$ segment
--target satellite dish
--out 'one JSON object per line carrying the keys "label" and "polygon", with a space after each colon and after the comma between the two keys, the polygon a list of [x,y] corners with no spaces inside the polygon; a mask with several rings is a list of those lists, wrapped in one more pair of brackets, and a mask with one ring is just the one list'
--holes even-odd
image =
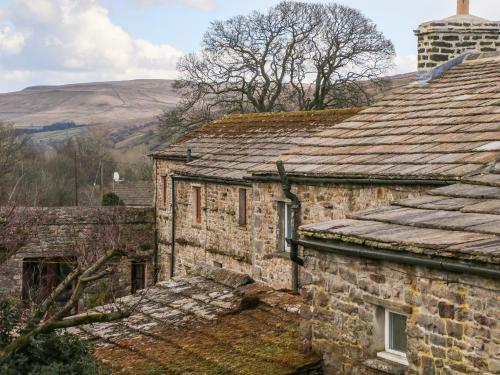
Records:
{"label": "satellite dish", "polygon": [[113,175],[113,181],[116,182],[120,182],[120,176],[118,172],[114,172]]}

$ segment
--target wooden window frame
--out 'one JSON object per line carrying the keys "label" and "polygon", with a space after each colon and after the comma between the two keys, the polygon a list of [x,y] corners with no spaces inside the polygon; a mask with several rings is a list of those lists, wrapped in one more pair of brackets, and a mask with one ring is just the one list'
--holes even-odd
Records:
{"label": "wooden window frame", "polygon": [[193,223],[196,224],[201,224],[202,222],[202,187],[200,186],[193,186],[192,194],[193,214]]}
{"label": "wooden window frame", "polygon": [[243,188],[239,188],[238,213],[238,222],[239,226],[246,226],[247,224],[247,213],[248,215],[247,206],[248,201],[247,196],[247,189]]}
{"label": "wooden window frame", "polygon": [[[130,276],[131,280],[131,293],[134,294],[141,290],[142,290],[146,289],[147,285],[147,265],[145,261],[132,261],[131,264],[131,272]],[[143,288],[136,288],[135,281],[135,267],[136,265],[140,265],[142,266],[141,270],[143,283]]]}
{"label": "wooden window frame", "polygon": [[167,208],[168,200],[168,179],[166,175],[165,176],[161,176],[162,186],[162,204],[163,208]]}

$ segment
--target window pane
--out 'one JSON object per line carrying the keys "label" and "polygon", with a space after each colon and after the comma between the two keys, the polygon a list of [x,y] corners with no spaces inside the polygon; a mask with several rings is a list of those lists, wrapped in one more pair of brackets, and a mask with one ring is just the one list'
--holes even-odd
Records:
{"label": "window pane", "polygon": [[389,312],[389,349],[405,353],[407,345],[406,326],[406,316]]}
{"label": "window pane", "polygon": [[279,201],[277,206],[278,212],[278,230],[277,237],[278,251],[285,251],[285,232],[286,226],[285,221],[286,223],[285,216],[285,203]]}
{"label": "window pane", "polygon": [[246,225],[247,209],[246,211],[247,206],[247,202],[246,189],[240,189],[239,192],[239,225]]}
{"label": "window pane", "polygon": [[285,249],[286,251],[290,251],[290,245],[286,242],[286,238],[291,238],[292,236],[292,212],[291,205],[287,204],[285,206],[286,223],[285,230]]}

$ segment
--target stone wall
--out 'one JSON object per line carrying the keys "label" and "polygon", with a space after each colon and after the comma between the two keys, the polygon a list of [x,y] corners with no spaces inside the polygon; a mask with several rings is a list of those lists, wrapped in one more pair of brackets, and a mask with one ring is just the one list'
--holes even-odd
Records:
{"label": "stone wall", "polygon": [[[300,226],[325,221],[343,219],[351,212],[389,204],[392,201],[420,195],[427,188],[422,186],[413,186],[409,187],[399,186],[334,185],[301,185],[293,185],[292,191],[301,199],[302,206]],[[252,277],[277,288],[291,288],[291,262],[288,255],[278,251],[277,232],[278,221],[277,208],[278,202],[287,200],[284,195],[280,184],[274,183],[258,183],[253,186],[253,242]]]}
{"label": "stone wall", "polygon": [[[112,207],[67,207],[63,208],[42,208],[28,209],[37,219],[37,225],[33,227],[33,235],[28,243],[6,262],[0,265],[0,288],[15,296],[21,296],[23,285],[23,262],[36,259],[64,258],[62,259],[76,258],[81,263],[100,255],[96,251],[99,245],[108,241],[120,241],[124,248],[136,254],[136,260],[146,262],[147,278],[150,285],[153,281],[152,255],[155,246],[154,233],[154,212],[152,208]],[[130,293],[131,283],[130,265],[132,259],[123,258],[114,260],[109,264],[115,269],[111,277],[102,281],[113,292],[119,295]],[[96,285],[96,291],[101,288]]]}
{"label": "stone wall", "polygon": [[418,67],[420,71],[428,71],[459,56],[467,51],[491,52],[500,51],[500,22],[492,22],[488,21],[480,22],[477,17],[468,16],[466,17],[458,17],[447,20],[431,22],[423,24],[414,32],[418,38]]}
{"label": "stone wall", "polygon": [[[176,220],[176,275],[185,275],[195,264],[202,263],[211,265],[222,264],[224,268],[243,273],[249,273],[251,261],[252,237],[252,229],[250,223],[250,209],[247,210],[247,225],[238,225],[239,192],[240,186],[220,185],[209,183],[195,183],[184,181],[176,181],[176,207],[177,211]],[[195,224],[192,193],[194,186],[200,186],[202,198],[202,224]],[[247,192],[247,208],[252,207],[252,199],[251,192]]]}
{"label": "stone wall", "polygon": [[[250,275],[254,280],[258,280],[278,289],[291,289],[291,262],[287,253],[278,250],[277,230],[278,226],[278,201],[287,202],[279,183],[255,183],[247,191],[247,226],[238,226],[238,212],[239,190],[243,186],[184,181],[176,181],[176,216],[175,275],[184,275],[196,264],[221,265],[225,268]],[[334,185],[313,186],[307,185],[297,185],[292,188],[302,201],[302,224],[345,218],[349,212],[387,204],[394,200],[417,196],[427,187]],[[164,160],[157,160],[157,218],[159,241],[161,273],[161,279],[170,278],[172,215],[171,179],[170,175],[178,163]],[[193,217],[193,186],[200,186],[202,190],[202,224],[195,224]],[[168,176],[167,205],[163,205],[162,188],[163,176]]]}
{"label": "stone wall", "polygon": [[[171,262],[171,226],[172,222],[171,218],[172,212],[172,180],[171,182],[172,169],[182,164],[182,162],[171,161],[160,159],[155,159],[154,164],[156,180],[155,189],[156,224],[157,225],[158,247],[159,279],[166,280],[170,278]],[[162,197],[166,192],[166,198]],[[165,187],[162,185],[165,183]]]}
{"label": "stone wall", "polygon": [[[303,293],[307,303],[302,310],[302,316],[306,321],[302,327],[305,347],[324,354],[325,373],[330,374],[435,374],[500,374],[500,312],[499,281],[396,264],[342,256],[306,249],[305,254],[306,264],[302,271]],[[381,360],[376,360],[377,353],[384,350],[383,328],[378,317],[383,308],[404,310],[408,312],[407,331],[409,368],[403,368]]]}

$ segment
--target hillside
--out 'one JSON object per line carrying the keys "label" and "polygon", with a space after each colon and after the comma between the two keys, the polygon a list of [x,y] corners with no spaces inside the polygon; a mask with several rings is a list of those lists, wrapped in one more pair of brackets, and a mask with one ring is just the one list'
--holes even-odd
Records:
{"label": "hillside", "polygon": [[178,99],[172,88],[173,81],[167,80],[136,80],[128,81],[76,84],[60,86],[40,86],[27,88],[18,92],[0,94],[0,121],[12,122],[19,129],[32,129],[63,122],[73,122],[84,127],[73,128],[65,130],[47,131],[36,133],[32,135],[38,142],[48,142],[55,141],[84,130],[88,126],[105,131],[117,148],[131,146],[142,143],[151,135],[155,128],[154,121],[156,116],[166,109],[173,107]]}
{"label": "hillside", "polygon": [[[111,82],[74,84],[59,86],[42,86],[30,87],[18,92],[0,94],[0,121],[11,122],[19,129],[30,132],[33,139],[43,145],[49,145],[90,128],[102,131],[117,150],[124,150],[154,146],[156,129],[155,119],[163,110],[171,108],[178,102],[178,96],[172,89],[173,80],[134,80]],[[389,91],[414,81],[415,73],[389,77]],[[58,125],[62,123],[75,123],[63,129]]]}

